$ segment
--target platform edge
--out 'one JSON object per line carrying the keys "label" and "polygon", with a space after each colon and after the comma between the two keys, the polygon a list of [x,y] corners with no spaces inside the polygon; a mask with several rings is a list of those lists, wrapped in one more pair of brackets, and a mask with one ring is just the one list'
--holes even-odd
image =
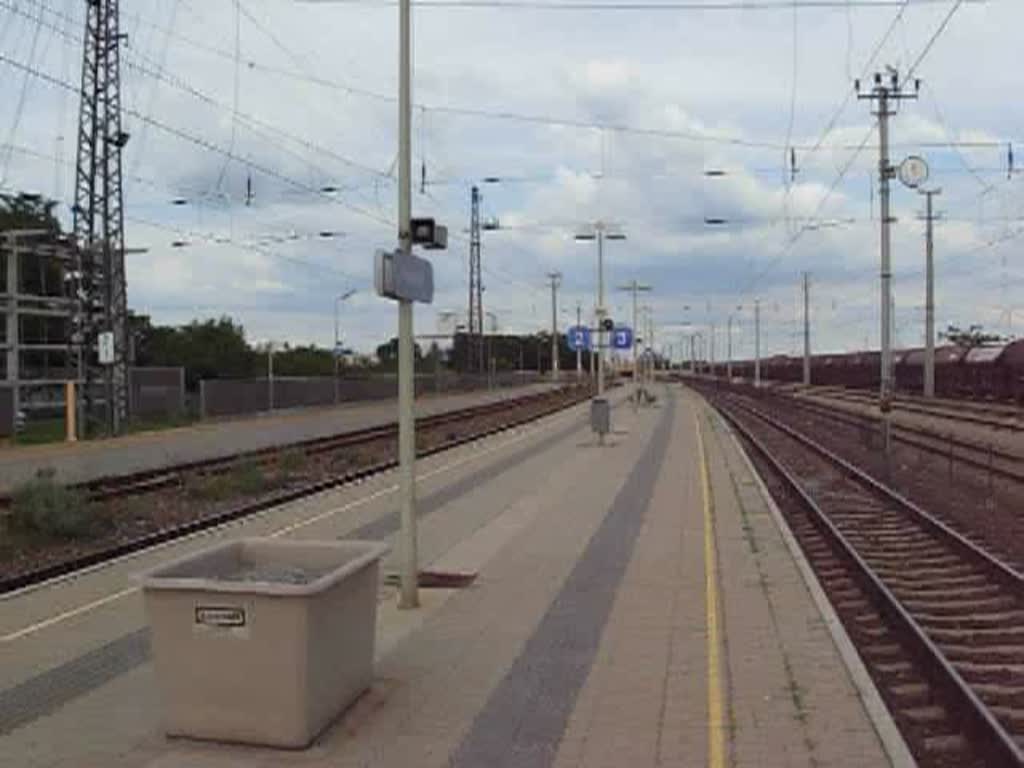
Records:
{"label": "platform edge", "polygon": [[818,610],[844,663],[849,678],[857,691],[865,711],[893,768],[916,768],[917,764],[844,627],[837,615],[794,535],[741,442],[727,421],[706,399],[700,396],[702,403],[719,421],[733,442],[755,482]]}

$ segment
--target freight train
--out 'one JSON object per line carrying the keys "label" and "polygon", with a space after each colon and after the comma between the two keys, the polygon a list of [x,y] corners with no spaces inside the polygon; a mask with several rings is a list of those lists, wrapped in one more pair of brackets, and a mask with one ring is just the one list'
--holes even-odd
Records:
{"label": "freight train", "polygon": [[[935,391],[937,396],[1013,401],[1024,404],[1024,339],[1000,345],[967,348],[949,345],[935,347]],[[811,384],[870,389],[878,389],[880,381],[880,354],[877,350],[842,354],[826,354],[811,356]],[[901,392],[920,393],[923,387],[924,347],[893,351],[893,363],[896,390]],[[803,375],[803,358],[779,355],[761,360],[761,376],[763,381],[800,382]],[[754,375],[754,363],[751,359],[732,363],[732,375],[751,381]],[[716,363],[715,373],[720,376],[726,375],[725,363]]]}

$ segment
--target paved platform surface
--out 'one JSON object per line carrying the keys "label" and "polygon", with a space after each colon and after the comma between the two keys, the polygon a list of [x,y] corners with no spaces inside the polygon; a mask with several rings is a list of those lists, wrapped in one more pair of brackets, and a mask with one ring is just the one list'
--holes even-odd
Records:
{"label": "paved platform surface", "polygon": [[68,579],[0,600],[0,766],[239,768],[358,766],[630,766],[879,766],[906,763],[883,712],[872,710],[872,688],[843,662],[843,641],[835,639],[765,498],[724,425],[691,393],[665,388],[659,406],[635,411],[613,393],[615,434],[600,448],[588,431],[586,406],[578,406],[525,427],[422,460],[419,466],[421,560],[435,568],[478,571],[477,583],[464,590],[424,590],[422,609],[399,612],[391,588],[381,588],[375,680],[371,689],[305,752],[286,752],[164,739],[141,602],[130,575],[171,557],[238,534],[391,539],[398,528],[395,474],[387,474]]}
{"label": "paved platform surface", "polygon": [[[337,407],[306,409],[264,414],[252,418],[202,423],[194,426],[136,434],[110,440],[65,444],[0,448],[0,492],[34,477],[38,469],[53,468],[62,482],[81,482],[99,477],[153,469],[172,464],[227,456],[240,452],[367,428],[395,421],[397,417],[397,400],[348,403]],[[547,390],[552,384],[541,383],[497,390],[450,395],[430,395],[416,399],[417,416],[423,416]]]}

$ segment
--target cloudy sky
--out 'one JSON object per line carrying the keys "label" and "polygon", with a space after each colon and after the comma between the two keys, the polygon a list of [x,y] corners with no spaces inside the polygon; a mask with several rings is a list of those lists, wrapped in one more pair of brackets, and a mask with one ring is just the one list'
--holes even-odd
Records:
{"label": "cloudy sky", "polygon": [[[483,236],[484,304],[502,331],[529,332],[550,326],[549,270],[563,272],[561,325],[594,306],[597,249],[572,237],[597,219],[615,224],[629,239],[606,247],[607,283],[613,288],[635,278],[648,283],[658,342],[682,347],[682,334],[716,325],[722,357],[727,317],[734,314],[734,352],[752,355],[752,307],[761,300],[764,350],[791,353],[800,345],[801,274],[810,271],[814,347],[839,351],[878,344],[878,151],[870,105],[853,94],[853,80],[888,64],[923,79],[919,100],[904,102],[892,124],[893,160],[917,153],[928,159],[945,218],[936,228],[938,324],[978,322],[1009,334],[1024,321],[1013,316],[1021,283],[1022,179],[1008,172],[1008,144],[1024,159],[1017,47],[1024,6],[1015,0],[799,1],[719,1],[569,6],[575,0],[486,0],[470,4],[426,0],[414,8],[414,212],[444,221],[451,232],[449,251],[435,254],[436,304],[416,309],[417,332],[444,330],[439,314],[466,311],[470,187],[481,183],[484,215],[501,223]],[[167,324],[229,313],[244,324],[251,339],[332,344],[334,296],[356,288],[339,315],[346,342],[367,350],[394,333],[395,307],[372,294],[372,252],[395,243],[397,114],[397,7],[385,0],[302,2],[287,0],[123,0],[125,124],[131,135],[125,160],[129,244],[147,252],[128,256],[129,306]],[[0,0],[0,188],[39,191],[60,200],[66,218],[72,193],[83,4],[80,0]],[[897,342],[918,345],[923,335],[923,231],[920,196],[896,183],[893,194]],[[627,294],[617,290],[608,301],[616,317],[628,316]]]}

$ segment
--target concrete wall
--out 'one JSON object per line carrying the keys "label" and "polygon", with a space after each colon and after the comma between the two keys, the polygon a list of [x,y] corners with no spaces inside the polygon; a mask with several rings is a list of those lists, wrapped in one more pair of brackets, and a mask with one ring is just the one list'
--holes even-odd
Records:
{"label": "concrete wall", "polygon": [[[212,418],[251,414],[270,410],[270,386],[266,379],[200,380],[200,418]],[[335,380],[329,377],[313,378],[275,377],[273,384],[273,409],[280,409],[331,405],[335,403]],[[340,378],[337,383],[337,400],[342,403],[397,398],[397,376],[383,374],[358,378]],[[467,391],[486,388],[489,384],[486,376],[463,376],[447,373],[442,375],[422,374],[416,377],[416,395]],[[533,372],[519,373],[506,372],[495,375],[493,383],[497,388],[537,382],[539,377]]]}

